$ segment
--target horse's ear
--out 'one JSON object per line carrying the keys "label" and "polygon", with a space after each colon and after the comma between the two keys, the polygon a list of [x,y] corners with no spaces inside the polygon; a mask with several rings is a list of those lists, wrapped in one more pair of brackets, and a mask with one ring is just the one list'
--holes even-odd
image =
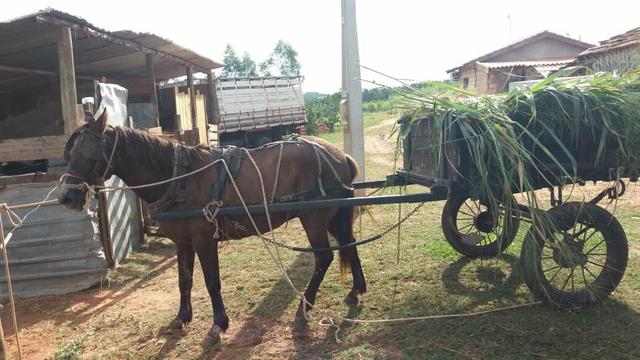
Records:
{"label": "horse's ear", "polygon": [[94,114],[92,112],[88,111],[84,111],[85,121],[85,123],[90,123],[94,121],[95,121]]}
{"label": "horse's ear", "polygon": [[98,132],[100,133],[104,133],[108,124],[108,118],[107,109],[105,108],[101,115],[97,118],[93,124]]}

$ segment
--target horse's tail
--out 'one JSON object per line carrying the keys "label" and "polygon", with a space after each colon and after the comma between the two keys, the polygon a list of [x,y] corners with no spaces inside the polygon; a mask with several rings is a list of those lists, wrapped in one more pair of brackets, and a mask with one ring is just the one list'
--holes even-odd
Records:
{"label": "horse's tail", "polygon": [[[330,223],[329,231],[336,239],[341,246],[355,241],[353,233],[354,211],[354,207],[350,206],[348,207],[341,207],[332,219]],[[349,269],[355,252],[353,247],[339,249],[340,263],[340,273],[345,274]],[[358,166],[354,159],[349,156],[345,156],[349,167],[351,176],[350,183],[353,181],[358,173]],[[353,190],[348,194],[351,198],[353,195]]]}

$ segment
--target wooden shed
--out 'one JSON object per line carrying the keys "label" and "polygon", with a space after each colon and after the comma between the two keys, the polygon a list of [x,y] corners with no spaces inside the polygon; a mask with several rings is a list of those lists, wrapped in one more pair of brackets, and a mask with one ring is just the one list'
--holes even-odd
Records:
{"label": "wooden shed", "polygon": [[[223,65],[153,34],[125,31],[111,32],[97,27],[80,18],[52,9],[42,11],[0,24],[0,203],[16,204],[41,200],[66,168],[62,159],[64,146],[70,133],[84,122],[82,98],[95,97],[98,83],[112,83],[128,89],[128,96],[124,97],[131,125],[160,133],[157,82],[186,75],[188,88],[193,88],[194,73],[200,72],[213,79],[212,70]],[[102,197],[95,214],[79,214],[58,206],[41,209],[16,234],[8,247],[18,295],[29,296],[66,292],[85,288],[100,280],[106,266],[113,266],[126,257],[136,239],[140,239],[139,204],[133,193],[123,192]],[[206,125],[199,125],[198,118],[203,116],[191,91],[188,104],[192,122],[180,133],[171,135],[179,138],[186,133],[197,142],[208,142]],[[44,173],[13,176],[14,171],[24,173],[38,169]],[[213,112],[213,104],[206,104],[204,112]],[[119,125],[126,125],[128,119],[120,119]]]}
{"label": "wooden shed", "polygon": [[[0,23],[0,162],[43,159],[60,156],[68,134],[83,122],[81,107],[81,98],[94,96],[94,81],[116,83],[129,89],[129,105],[132,109],[134,126],[148,128],[159,126],[156,82],[185,75],[193,87],[193,72],[202,72],[213,78],[212,70],[222,65],[153,34],[142,34],[129,31],[110,32],[99,28],[80,18],[52,9],[47,10],[5,23]],[[191,130],[206,132],[206,129],[197,129],[196,101],[193,99],[190,109],[194,119]],[[208,111],[213,111],[212,105]]]}

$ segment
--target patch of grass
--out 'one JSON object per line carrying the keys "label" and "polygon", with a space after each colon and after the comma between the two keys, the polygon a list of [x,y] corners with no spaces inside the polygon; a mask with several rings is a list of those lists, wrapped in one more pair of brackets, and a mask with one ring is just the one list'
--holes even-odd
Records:
{"label": "patch of grass", "polygon": [[439,236],[424,244],[424,248],[426,253],[430,258],[444,260],[454,260],[460,257],[460,254],[456,252],[442,236]]}
{"label": "patch of grass", "polygon": [[54,354],[54,360],[73,360],[80,359],[82,354],[84,350],[83,343],[90,337],[94,335],[94,332],[91,330],[73,338],[66,343],[64,347],[57,349]]}

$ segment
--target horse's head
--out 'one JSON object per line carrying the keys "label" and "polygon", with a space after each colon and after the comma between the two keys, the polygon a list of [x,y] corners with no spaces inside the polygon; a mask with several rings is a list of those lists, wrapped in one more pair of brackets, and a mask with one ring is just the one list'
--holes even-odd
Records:
{"label": "horse's head", "polygon": [[87,122],[82,126],[75,130],[67,141],[64,152],[64,158],[68,165],[67,173],[64,178],[63,183],[63,190],[59,197],[59,203],[71,209],[80,211],[85,207],[87,187],[80,186],[85,183],[88,185],[94,185],[107,173],[106,169],[111,166],[105,153],[105,149],[107,125],[107,111],[105,110],[99,118],[95,119],[93,115],[89,113],[85,114]]}

